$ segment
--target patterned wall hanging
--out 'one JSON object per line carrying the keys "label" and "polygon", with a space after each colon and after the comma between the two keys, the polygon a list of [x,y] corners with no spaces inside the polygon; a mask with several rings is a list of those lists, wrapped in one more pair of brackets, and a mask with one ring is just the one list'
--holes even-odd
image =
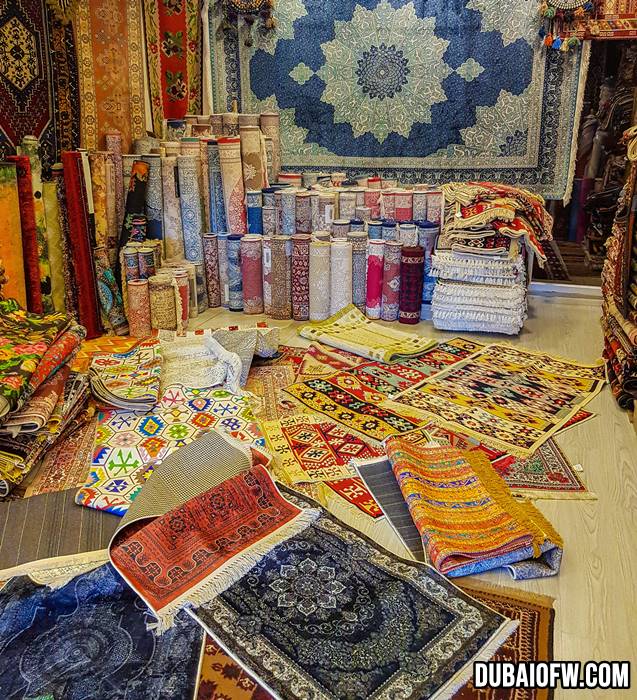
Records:
{"label": "patterned wall hanging", "polygon": [[83,148],[96,150],[102,147],[104,133],[115,128],[121,132],[123,153],[129,152],[133,141],[146,135],[144,97],[142,27],[140,0],[80,0],[75,16],[75,25],[80,76],[80,104],[82,116],[81,144]]}
{"label": "patterned wall hanging", "polygon": [[149,69],[151,107],[153,118],[153,132],[160,137],[162,133],[162,120],[169,118],[182,119],[187,113],[194,114],[201,113],[201,39],[198,0],[143,0],[143,7]]}
{"label": "patterned wall hanging", "polygon": [[[296,170],[346,170],[355,174],[374,172],[406,182],[438,182],[452,178],[460,180],[499,180],[535,188],[548,198],[569,197],[582,91],[585,83],[589,52],[587,45],[567,53],[546,51],[537,37],[541,20],[536,1],[502,3],[498,0],[464,0],[456,2],[357,2],[353,0],[278,0],[274,10],[277,27],[264,35],[256,34],[252,46],[245,45],[243,28],[233,43],[231,34],[215,40],[211,18],[211,71],[215,101],[221,106],[236,97],[242,112],[280,111],[283,165]],[[548,112],[553,118],[541,119]]]}
{"label": "patterned wall hanging", "polygon": [[544,19],[544,24],[540,29],[540,36],[545,47],[565,52],[580,45],[580,40],[576,37],[568,35],[576,29],[577,24],[597,16],[603,4],[603,0],[544,0],[540,6],[540,13]]}
{"label": "patterned wall hanging", "polygon": [[0,158],[12,153],[25,135],[34,135],[40,142],[40,155],[45,176],[49,174],[50,167],[57,161],[62,150],[71,150],[78,146],[80,133],[79,116],[78,73],[73,28],[70,24],[64,25],[47,10],[43,0],[15,0],[0,5],[0,107]]}

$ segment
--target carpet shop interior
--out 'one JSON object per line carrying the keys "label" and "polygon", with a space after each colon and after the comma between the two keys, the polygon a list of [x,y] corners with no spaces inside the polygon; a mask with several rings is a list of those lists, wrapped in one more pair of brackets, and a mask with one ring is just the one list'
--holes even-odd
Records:
{"label": "carpet shop interior", "polygon": [[[0,3],[0,698],[32,700],[328,700],[419,699],[534,700],[631,697],[628,664],[637,660],[634,584],[637,572],[637,2],[632,0],[13,0]],[[573,661],[577,691],[548,673],[550,661]],[[537,679],[525,679],[525,662],[539,662]],[[515,687],[501,687],[504,668],[514,673]]]}

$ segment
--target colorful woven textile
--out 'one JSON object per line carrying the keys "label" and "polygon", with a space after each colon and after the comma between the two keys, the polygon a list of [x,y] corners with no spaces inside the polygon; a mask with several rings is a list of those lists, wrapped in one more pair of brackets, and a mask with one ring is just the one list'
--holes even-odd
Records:
{"label": "colorful woven textile", "polygon": [[369,359],[390,362],[401,357],[417,355],[424,352],[433,345],[435,341],[374,323],[368,319],[353,305],[349,305],[325,321],[301,327],[298,332],[303,337],[358,354]]}
{"label": "colorful woven textile", "polygon": [[[488,444],[521,457],[528,456],[559,429],[602,389],[605,382],[602,365],[585,365],[506,345],[488,345],[468,358],[426,380],[416,388],[409,389],[397,397],[396,401],[420,411],[421,415],[454,431],[470,435]],[[387,406],[393,411],[396,406]]]}
{"label": "colorful woven textile", "polygon": [[324,321],[330,316],[330,245],[329,241],[322,241],[312,240],[310,244],[309,259],[309,321]]}
{"label": "colorful woven textile", "polygon": [[183,259],[185,255],[178,187],[177,156],[173,155],[161,157],[161,174],[163,209],[163,224],[166,259]]}
{"label": "colorful woven textile", "polygon": [[291,286],[291,276],[292,242],[288,236],[274,236],[271,241],[271,309],[270,314],[273,319],[282,320],[290,319],[292,315]]}
{"label": "colorful woven textile", "polygon": [[537,509],[529,503],[515,500],[505,484],[494,472],[486,456],[449,447],[433,447],[423,449],[396,436],[386,442],[387,456],[416,526],[422,537],[427,558],[437,570],[449,576],[465,576],[504,566],[515,579],[534,578],[556,575],[560,569],[562,539]]}
{"label": "colorful woven textile", "polygon": [[58,160],[61,151],[75,149],[79,144],[80,124],[77,63],[73,26],[54,17],[45,4],[31,0],[15,0],[0,10],[0,26],[4,26],[3,45],[6,49],[2,70],[3,80],[0,89],[0,132],[4,135],[0,142],[0,160],[18,147],[25,136],[33,134],[39,142],[43,168],[47,177],[53,164]]}
{"label": "colorful woven textile", "polygon": [[140,0],[112,0],[106,12],[100,4],[80,2],[74,15],[73,27],[76,35],[80,85],[79,96],[79,105],[81,112],[81,144],[83,148],[94,150],[100,146],[103,136],[116,128],[120,133],[124,153],[129,153],[133,141],[146,135],[144,87],[144,52],[142,44],[142,22]]}
{"label": "colorful woven textile", "polygon": [[243,292],[241,268],[241,241],[243,237],[239,235],[232,234],[227,237],[227,248],[226,246],[227,260],[228,290],[228,309],[231,311],[243,311]]}
{"label": "colorful woven textile", "polygon": [[366,314],[368,318],[376,320],[381,318],[382,298],[382,288],[384,257],[384,241],[380,240],[371,240],[368,245],[367,264],[366,308]]}
{"label": "colorful woven textile", "polygon": [[203,248],[204,262],[206,277],[206,283],[208,295],[208,304],[210,308],[215,308],[221,306],[221,295],[219,269],[219,254],[217,233],[213,234],[207,234],[203,236]]}
{"label": "colorful woven textile", "polygon": [[385,321],[394,321],[398,319],[399,311],[400,287],[401,245],[398,241],[385,241],[384,250],[381,315],[380,318]]}
{"label": "colorful woven textile", "polygon": [[367,276],[367,255],[366,257],[368,237],[366,231],[352,231],[347,234],[347,238],[352,246],[352,303],[363,313],[365,313],[367,292],[366,282]]}
{"label": "colorful woven textile", "polygon": [[147,55],[149,62],[149,81],[154,131],[157,135],[162,133],[162,120],[172,118],[181,119],[187,114],[201,114],[200,29],[197,3],[190,0],[175,3],[170,0],[143,0],[144,21],[146,32]]}
{"label": "colorful woven textile", "polygon": [[146,625],[150,618],[135,594],[108,564],[88,573],[83,573],[60,589],[38,586],[26,578],[16,578],[4,587],[0,596],[2,619],[0,626],[0,645],[5,651],[0,662],[0,693],[6,698],[79,698],[89,693],[95,697],[107,697],[120,700],[142,700],[151,697],[161,700],[192,697],[195,689],[203,634],[200,627],[184,614],[170,631],[159,640]]}
{"label": "colorful woven textile", "polygon": [[74,371],[88,371],[92,358],[95,354],[106,353],[121,353],[126,352],[134,347],[139,341],[135,337],[112,336],[102,336],[95,339],[83,341],[80,348],[74,358],[71,366]]}
{"label": "colorful woven textile", "polygon": [[19,407],[24,400],[26,393],[38,387],[30,384],[32,378],[43,358],[60,333],[69,325],[69,318],[59,312],[42,316],[29,313],[21,309],[16,300],[0,300],[0,375],[0,418]]}
{"label": "colorful woven textile", "polygon": [[100,415],[95,440],[92,465],[88,481],[77,493],[76,500],[78,504],[121,515],[126,512],[152,473],[155,463],[162,460],[179,448],[196,440],[206,433],[214,430],[227,433],[233,438],[261,447],[264,442],[246,397],[236,395],[222,389],[193,389],[174,385],[167,388],[156,413],[142,416],[123,412],[107,412]]}
{"label": "colorful woven textile", "polygon": [[145,279],[131,280],[127,282],[128,307],[129,333],[136,338],[146,338],[151,335],[152,331],[150,305],[149,281]]}
{"label": "colorful woven textile", "polygon": [[277,473],[289,484],[308,482],[334,481],[355,476],[355,472],[349,465],[350,459],[367,459],[381,455],[382,451],[367,444],[359,437],[349,433],[336,423],[319,416],[300,414],[286,417],[276,421],[263,421],[261,425],[275,459]]}
{"label": "colorful woven textile", "polygon": [[2,289],[3,295],[7,298],[15,298],[22,306],[27,307],[27,294],[25,274],[25,263],[23,254],[21,221],[17,179],[15,163],[0,162],[0,215],[4,222],[2,263],[7,280]]}
{"label": "colorful woven textile", "polygon": [[[299,508],[282,497],[264,467],[257,465],[227,479],[209,490],[195,496],[174,510],[134,528],[123,526],[114,538],[111,548],[111,559],[116,569],[145,601],[159,621],[159,630],[170,627],[175,616],[183,605],[204,602],[249,571],[262,555],[306,527],[318,515],[316,511]],[[189,535],[175,537],[175,512],[180,514],[179,530]],[[151,571],[145,564],[149,557],[155,562],[156,571]]]}
{"label": "colorful woven textile", "polygon": [[264,312],[263,299],[262,260],[262,237],[258,235],[247,235],[240,238],[240,261],[243,295],[243,308],[245,314],[260,314]]}
{"label": "colorful woven textile", "polygon": [[418,246],[403,246],[401,252],[401,269],[399,315],[399,322],[407,324],[415,324],[419,322],[421,309],[424,267],[424,249]]}
{"label": "colorful woven textile", "polygon": [[[352,697],[371,698],[384,691],[391,695],[402,691],[407,676],[413,697],[435,697],[444,686],[446,695],[452,693],[471,677],[473,661],[490,657],[514,628],[508,620],[462,593],[429,567],[410,563],[374,546],[373,542],[321,510],[318,520],[273,547],[250,569],[218,582],[219,595],[190,612],[220,643],[232,649],[234,657],[260,681],[282,697],[299,699],[313,696],[329,698]],[[370,623],[355,624],[344,636],[341,622],[364,600]],[[313,503],[286,490],[285,497],[310,513]],[[247,631],[241,623],[247,617],[254,623]],[[357,661],[353,668],[351,661],[355,652]]]}
{"label": "colorful woven textile", "polygon": [[300,382],[319,377],[328,377],[336,371],[347,370],[361,364],[361,357],[348,352],[323,346],[319,343],[311,343],[298,369],[296,381]]}
{"label": "colorful woven textile", "polygon": [[70,231],[67,200],[63,166],[58,163],[51,170],[52,181],[55,185],[59,214],[61,253],[63,262],[62,273],[64,284],[64,301],[65,311],[74,317],[78,317],[78,309],[77,290],[74,281],[73,261],[70,249]]}
{"label": "colorful woven textile", "polygon": [[291,286],[292,308],[292,318],[297,321],[309,321],[310,313],[310,250],[311,236],[304,234],[294,234],[292,238]]}
{"label": "colorful woven textile", "polygon": [[244,187],[246,191],[255,191],[260,190],[268,185],[267,174],[267,166],[265,149],[262,145],[262,135],[258,125],[240,124],[239,133]]}
{"label": "colorful woven textile", "polygon": [[245,193],[242,172],[240,141],[240,137],[223,137],[218,139],[219,154],[224,196],[224,203],[228,232],[235,234],[247,234],[247,223],[244,202]]}
{"label": "colorful woven textile", "polygon": [[51,269],[51,292],[55,311],[65,312],[65,295],[64,266],[69,263],[64,260],[64,243],[62,239],[62,230],[60,224],[60,213],[55,182],[44,182],[43,187],[43,197],[47,220],[47,235],[48,247]]}
{"label": "colorful woven textile", "polygon": [[200,666],[198,688],[195,700],[226,700],[230,698],[234,700],[272,700],[272,696],[230,657],[221,648],[210,636],[206,634],[203,653]]}
{"label": "colorful woven textile", "polygon": [[141,342],[128,352],[122,353],[94,355],[90,366],[91,380],[91,388],[95,397],[105,405],[142,413],[152,410],[158,401],[159,394],[162,360],[160,344],[157,339],[150,339]]}
{"label": "colorful woven textile", "polygon": [[141,160],[134,160],[131,165],[130,177],[125,180],[126,194],[124,213],[124,217],[120,234],[119,245],[119,250],[130,241],[133,230],[133,220],[137,217],[145,217],[145,202],[150,168],[149,164]]}
{"label": "colorful woven textile", "polygon": [[110,264],[107,248],[103,245],[93,249],[93,257],[94,261],[98,294],[105,323],[117,335],[128,335],[128,325],[124,310],[122,297],[114,274]]}
{"label": "colorful woven textile", "polygon": [[295,412],[295,405],[281,393],[281,390],[293,383],[295,379],[295,371],[293,366],[289,364],[281,364],[272,366],[252,366],[244,389],[255,397],[251,401],[255,416],[259,420],[276,420]]}
{"label": "colorful woven textile", "polygon": [[177,155],[179,183],[179,195],[185,255],[186,259],[190,261],[199,261],[204,259],[202,235],[204,229],[203,225],[201,203],[201,194],[199,180],[199,159],[191,155]]}
{"label": "colorful woven textile", "polygon": [[26,279],[27,308],[34,313],[44,313],[43,287],[40,275],[39,258],[39,253],[30,166],[29,158],[25,156],[8,156],[8,160],[16,163],[16,169],[22,237],[22,246],[24,265],[24,271]]}
{"label": "colorful woven textile", "polygon": [[84,158],[87,162],[87,154],[75,151],[62,153],[69,231],[69,249],[71,254],[74,273],[74,283],[77,289],[78,320],[86,329],[88,338],[97,337],[102,332],[98,309],[96,280],[92,257],[90,212],[87,187],[85,176],[88,171],[88,161],[84,167]]}

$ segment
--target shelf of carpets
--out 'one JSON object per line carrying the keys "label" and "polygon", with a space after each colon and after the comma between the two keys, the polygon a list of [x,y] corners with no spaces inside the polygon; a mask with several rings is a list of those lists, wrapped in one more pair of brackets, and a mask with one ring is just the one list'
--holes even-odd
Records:
{"label": "shelf of carpets", "polygon": [[42,460],[46,452],[59,442],[63,441],[84,423],[88,416],[87,404],[90,394],[88,378],[85,373],[73,371],[71,365],[85,336],[84,328],[74,323],[69,316],[56,312],[40,315],[27,312],[14,299],[0,300],[0,498],[9,495]]}
{"label": "shelf of carpets", "polygon": [[629,167],[625,185],[620,195],[611,235],[606,244],[607,255],[602,272],[602,326],[604,333],[604,356],[607,374],[613,394],[621,407],[628,410],[634,410],[637,393],[637,238],[635,234],[635,185],[637,178],[637,132],[634,126],[624,134],[628,147]]}
{"label": "shelf of carpets", "polygon": [[494,183],[451,183],[442,186],[446,209],[442,234],[438,236],[432,256],[432,276],[436,278],[432,307],[434,325],[437,329],[476,331],[517,335],[522,328],[527,315],[527,290],[534,256],[542,266],[546,259],[542,245],[551,241],[553,220],[545,209],[543,198],[522,189]]}
{"label": "shelf of carpets", "polygon": [[[15,664],[28,644],[29,654],[49,653],[71,635],[76,645],[100,632],[100,666],[118,668],[106,681],[91,662],[56,658],[56,674],[36,663],[29,682],[41,692],[64,697],[71,663],[74,683],[90,683],[101,698],[135,686],[137,698],[154,696],[157,679],[170,686],[172,696],[205,700],[210,686],[224,688],[234,698],[232,680],[250,674],[252,697],[371,697],[379,685],[400,695],[408,681],[413,697],[451,696],[476,697],[470,681],[474,660],[549,660],[553,600],[503,588],[481,588],[465,576],[498,569],[517,580],[559,575],[563,540],[532,500],[593,498],[555,441],[560,432],[593,417],[584,407],[605,384],[602,365],[589,366],[516,347],[452,338],[439,343],[389,324],[381,326],[352,305],[326,320],[298,327],[309,347],[280,345],[278,328],[266,326],[187,332],[164,331],[127,349],[113,349],[114,337],[85,342],[93,400],[99,408],[87,452],[69,451],[56,482],[39,473],[28,498],[0,504],[0,521],[11,521],[15,535],[0,542],[0,579],[9,581],[0,594],[0,613],[12,610],[0,632],[7,663]],[[375,625],[356,629],[356,648],[373,659],[373,671],[342,667],[352,636],[326,627],[325,615],[348,621],[353,594]],[[138,661],[122,663],[122,646],[110,642],[121,631],[142,657],[146,673],[140,678]],[[463,637],[446,636],[451,614]],[[40,532],[65,532],[60,538],[40,538]],[[507,389],[513,384],[524,390],[516,399]],[[321,652],[326,639],[339,654]],[[490,386],[476,398],[475,382]],[[320,625],[323,637],[317,648],[315,630]],[[429,653],[433,634],[441,644]]]}

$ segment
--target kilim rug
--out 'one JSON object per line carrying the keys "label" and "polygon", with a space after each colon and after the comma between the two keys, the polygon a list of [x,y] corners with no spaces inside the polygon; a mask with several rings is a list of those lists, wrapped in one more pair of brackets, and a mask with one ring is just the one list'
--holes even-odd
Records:
{"label": "kilim rug", "polygon": [[226,432],[234,438],[261,447],[265,442],[254,419],[247,397],[237,395],[220,389],[199,392],[198,396],[164,410],[142,416],[126,412],[104,412],[99,415],[94,447],[92,465],[87,483],[77,492],[76,502],[81,505],[111,512],[121,516],[128,508],[152,473],[154,464],[164,459],[172,452],[196,440],[206,433],[215,430]]}
{"label": "kilim rug", "polygon": [[95,558],[95,553],[106,549],[119,521],[117,517],[78,507],[74,502],[75,490],[71,489],[8,502],[0,503],[0,580],[12,576],[30,573],[49,568],[54,560],[57,567],[89,561]]}
{"label": "kilim rug", "polygon": [[49,176],[51,166],[58,161],[62,150],[72,150],[79,146],[80,122],[78,72],[73,27],[54,18],[47,8],[45,0],[12,0],[0,9],[0,76],[0,135],[0,160],[14,152],[24,136],[33,135],[39,140],[39,152],[45,176]]}
{"label": "kilim rug", "polygon": [[276,421],[263,421],[261,426],[273,455],[277,473],[288,484],[311,482],[335,481],[355,476],[349,465],[350,459],[366,459],[384,454],[381,449],[372,447],[355,435],[348,433],[342,426],[320,416],[300,414],[286,417]]}
{"label": "kilim rug", "polygon": [[116,353],[125,353],[134,347],[140,340],[136,338],[121,336],[101,336],[91,340],[84,340],[80,349],[73,360],[72,369],[76,371],[88,371],[92,358],[95,354]]}
{"label": "kilim rug", "polygon": [[416,413],[453,431],[472,436],[489,445],[521,457],[528,457],[570,419],[603,388],[605,382],[603,365],[586,365],[556,358],[544,353],[534,352],[506,345],[488,345],[469,357],[425,380],[417,387],[407,390],[379,407],[394,411],[399,410],[396,402],[414,409]]}
{"label": "kilim rug", "polygon": [[[579,122],[590,49],[586,44],[567,52],[547,51],[538,38],[537,8],[532,2],[502,3],[497,0],[466,0],[452,3],[390,2],[386,0],[363,3],[352,0],[278,0],[273,13],[277,24],[273,32],[259,33],[243,23],[237,37],[215,31],[220,20],[214,15],[211,30],[213,88],[224,105],[228,96],[238,98],[242,112],[280,111],[283,165],[296,170],[342,170],[410,182],[441,183],[450,180],[496,180],[532,188],[551,200],[570,196]],[[543,114],[553,114],[554,120],[542,119]]]}
{"label": "kilim rug", "polygon": [[143,603],[108,564],[93,571],[79,576],[60,589],[37,586],[25,578],[15,578],[0,591],[0,696],[25,700],[40,697],[63,698],[108,698],[112,700],[186,700],[194,696],[203,636],[201,628],[183,613],[172,629],[159,639],[147,627],[150,617]]}
{"label": "kilim rug", "polygon": [[217,596],[189,611],[240,664],[276,695],[287,698],[324,698],[363,697],[372,699],[404,693],[406,685],[414,697],[449,697],[471,677],[473,661],[490,657],[510,634],[513,627],[505,618],[467,596],[430,568],[395,557],[323,511],[317,511],[313,503],[287,490],[283,491],[285,502],[317,515],[302,530],[271,545],[250,569],[224,576]]}
{"label": "kilim rug", "polygon": [[408,333],[369,320],[351,303],[326,320],[300,327],[297,332],[303,337],[373,360],[388,362],[401,358],[421,354],[435,344],[434,340],[421,337],[413,333]]}
{"label": "kilim rug", "polygon": [[272,696],[229,656],[222,649],[210,636],[206,634],[200,668],[198,687],[195,700],[271,700]]}
{"label": "kilim rug", "polygon": [[423,449],[395,436],[386,442],[387,454],[397,481],[415,524],[422,538],[426,558],[442,573],[449,576],[464,576],[504,567],[515,579],[538,578],[556,575],[559,571],[562,553],[562,540],[553,527],[531,503],[514,499],[504,482],[495,474],[487,458],[477,451],[467,452],[446,446]]}
{"label": "kilim rug", "polygon": [[[519,623],[518,627],[491,659],[495,662],[512,662],[553,661],[554,610],[552,598],[515,589],[496,587],[483,582],[471,580],[462,580],[461,587],[464,591],[497,612]],[[471,680],[454,696],[454,700],[520,700],[551,700],[554,691],[545,689],[475,689]]]}
{"label": "kilim rug", "polygon": [[282,364],[288,364],[293,366],[296,371],[302,362],[307,352],[307,348],[295,346],[279,345],[277,353],[273,356],[268,358],[262,357],[255,357],[253,361],[253,366],[266,366]]}
{"label": "kilim rug", "polygon": [[291,400],[282,395],[281,391],[295,381],[295,371],[292,365],[282,364],[280,365],[251,367],[245,387],[246,391],[253,395],[250,400],[255,416],[259,420],[277,420],[295,412],[295,406]]}
{"label": "kilim rug", "polygon": [[336,371],[347,370],[361,364],[362,358],[358,355],[334,348],[329,348],[313,341],[308,348],[299,368],[296,379],[299,382],[314,378],[329,376]]}

